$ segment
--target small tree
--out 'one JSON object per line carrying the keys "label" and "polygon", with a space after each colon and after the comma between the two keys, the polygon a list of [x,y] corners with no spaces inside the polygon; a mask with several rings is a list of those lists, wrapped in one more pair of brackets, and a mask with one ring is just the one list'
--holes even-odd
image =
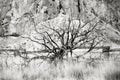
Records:
{"label": "small tree", "polygon": [[[78,22],[79,23],[75,24],[74,20],[73,20],[69,18],[67,21],[68,21],[68,24],[66,24],[66,20],[59,28],[56,28],[56,27],[52,25],[51,26],[49,22],[48,21],[48,25],[44,25],[42,24],[40,29],[41,31],[37,30],[39,29],[35,27],[35,31],[40,35],[40,39],[39,37],[33,37],[35,38],[34,40],[30,38],[29,39],[35,42],[36,42],[44,47],[42,50],[42,51],[47,52],[50,54],[46,56],[49,57],[51,61],[55,61],[56,59],[63,60],[63,57],[69,53],[70,52],[72,58],[73,50],[78,49],[82,47],[89,47],[88,53],[89,52],[101,42],[101,39],[97,39],[99,38],[97,34],[96,35],[95,31],[98,30],[97,26],[99,23],[99,21],[95,22],[93,22],[97,19],[95,18],[87,22],[82,25],[80,21],[82,20],[78,20]],[[86,28],[87,28],[86,30],[82,30]]]}
{"label": "small tree", "polygon": [[[50,24],[49,20],[47,24],[42,24],[39,28],[39,29],[35,26],[37,26],[37,23],[35,22],[33,17],[30,17],[30,21],[32,21],[34,25],[36,33],[40,35],[36,37],[34,37],[34,39],[29,38],[31,37],[26,37],[32,41],[37,43],[43,46],[44,48],[41,50],[50,54],[47,55],[47,58],[50,58],[51,61],[55,61],[56,59],[63,60],[63,57],[69,53],[71,54],[71,58],[73,54],[73,50],[83,47],[89,47],[89,50],[86,52],[89,52],[97,46],[101,41],[102,40],[100,35],[96,34],[98,33],[96,32],[100,30],[99,23],[101,23],[101,21],[96,17],[91,20],[88,21],[83,24],[81,23],[82,19],[81,21],[82,17],[80,20],[80,16],[83,16],[81,15],[80,15],[78,20],[74,20],[74,19],[71,18],[72,14],[71,13],[71,9],[70,12],[69,16],[71,16],[61,24],[60,27],[55,26]],[[78,4],[79,6],[78,8],[80,9],[80,4]],[[78,3],[80,3],[79,1]],[[77,23],[75,22],[77,21]],[[24,38],[26,38],[25,36]],[[80,14],[80,11],[79,12]]]}

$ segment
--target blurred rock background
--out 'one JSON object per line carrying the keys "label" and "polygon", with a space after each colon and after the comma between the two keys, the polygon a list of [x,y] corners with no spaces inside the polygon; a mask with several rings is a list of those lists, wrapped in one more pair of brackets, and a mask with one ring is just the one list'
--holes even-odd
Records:
{"label": "blurred rock background", "polygon": [[[80,18],[82,19],[80,20],[84,23],[94,18],[94,17],[98,17],[98,20],[101,20],[101,27],[105,28],[105,31],[102,31],[102,32],[105,37],[105,44],[107,41],[107,44],[112,45],[117,43],[118,45],[120,41],[120,5],[119,7],[120,1],[118,0],[0,0],[0,42],[0,48],[13,48],[18,49],[22,47],[28,50],[37,50],[41,48],[37,43],[33,42],[26,38],[22,38],[25,37],[29,37],[33,38],[34,36],[38,36],[35,31],[35,27],[36,25],[38,29],[39,28],[41,27],[41,24],[46,24],[49,22],[56,27],[60,27],[60,26],[66,18],[67,20],[69,15],[74,19],[76,20]],[[11,36],[6,36],[8,35],[13,35]],[[110,43],[112,42],[113,44]]]}

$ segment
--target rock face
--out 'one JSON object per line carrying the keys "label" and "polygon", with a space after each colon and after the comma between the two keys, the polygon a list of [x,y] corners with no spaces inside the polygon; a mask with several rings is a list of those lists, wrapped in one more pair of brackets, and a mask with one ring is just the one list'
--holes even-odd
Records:
{"label": "rock face", "polygon": [[[4,43],[5,47],[8,47],[8,45],[12,48],[17,47],[15,46],[16,45],[21,45],[24,43],[20,43],[20,42],[24,42],[27,43],[27,40],[29,39],[22,38],[23,36],[26,37],[30,37],[32,38],[37,35],[35,29],[36,25],[39,28],[42,26],[39,24],[43,23],[47,24],[47,22],[49,22],[57,27],[59,27],[62,23],[63,20],[68,18],[68,16],[70,16],[74,19],[76,20],[80,18],[82,21],[84,23],[94,18],[94,17],[98,17],[98,21],[100,18],[104,23],[102,26],[105,27],[105,22],[106,23],[110,25],[110,27],[114,28],[116,30],[120,31],[120,10],[119,5],[120,1],[118,0],[113,0],[113,2],[110,1],[112,0],[0,0],[0,35],[2,35],[16,33],[20,35],[19,37],[13,37],[15,36],[7,37],[0,37],[1,41],[4,40]],[[27,47],[25,48],[30,49],[31,46],[35,48],[33,45],[34,45],[40,48],[36,43],[30,41],[28,46],[28,44],[23,44]],[[118,35],[116,34],[118,33],[114,32],[115,35]],[[16,44],[14,45],[12,45],[13,43]],[[2,43],[1,46],[3,46]],[[32,44],[32,45],[33,46],[29,45]],[[108,33],[109,35],[109,30]],[[32,50],[33,48],[31,49]]]}
{"label": "rock face", "polygon": [[106,0],[105,3],[107,7],[106,18],[105,16],[106,22],[110,25],[106,27],[106,33],[107,37],[110,41],[110,44],[112,42],[118,45],[120,45],[120,4],[119,6],[120,2],[119,0]]}

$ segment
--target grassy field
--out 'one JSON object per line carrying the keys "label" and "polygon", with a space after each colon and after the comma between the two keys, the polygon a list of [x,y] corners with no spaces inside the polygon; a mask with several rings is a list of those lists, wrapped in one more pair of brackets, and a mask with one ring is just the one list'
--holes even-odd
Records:
{"label": "grassy field", "polygon": [[[0,80],[120,80],[120,63],[116,61],[98,61],[94,63],[90,64],[89,64],[85,62],[72,62],[65,61],[62,63],[59,62],[56,66],[53,64],[48,63],[47,61],[37,60],[33,60],[29,65],[25,66],[22,63],[22,60],[21,63],[21,64],[16,64],[14,61],[14,65],[9,63],[8,62],[10,62],[10,59],[8,59],[8,60],[7,64],[4,59],[3,61],[1,57],[0,68]],[[18,58],[15,59],[18,60]]]}

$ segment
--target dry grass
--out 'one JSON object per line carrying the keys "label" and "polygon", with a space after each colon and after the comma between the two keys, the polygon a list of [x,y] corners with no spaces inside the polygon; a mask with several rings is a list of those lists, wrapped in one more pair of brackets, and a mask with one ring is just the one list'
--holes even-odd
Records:
{"label": "dry grass", "polygon": [[[72,63],[72,62],[70,63],[66,62],[62,63],[58,63],[57,66],[55,66],[52,64],[50,64],[46,62],[44,62],[40,65],[37,65],[39,64],[38,60],[37,62],[34,61],[33,63],[32,61],[30,65],[26,67],[22,67],[18,68],[18,66],[16,67],[5,67],[0,70],[0,80],[120,80],[120,71],[119,66],[120,68],[120,63],[115,61],[105,61],[107,62],[103,61],[98,63],[96,67],[86,65],[86,63]],[[37,64],[35,64],[36,62]]]}

